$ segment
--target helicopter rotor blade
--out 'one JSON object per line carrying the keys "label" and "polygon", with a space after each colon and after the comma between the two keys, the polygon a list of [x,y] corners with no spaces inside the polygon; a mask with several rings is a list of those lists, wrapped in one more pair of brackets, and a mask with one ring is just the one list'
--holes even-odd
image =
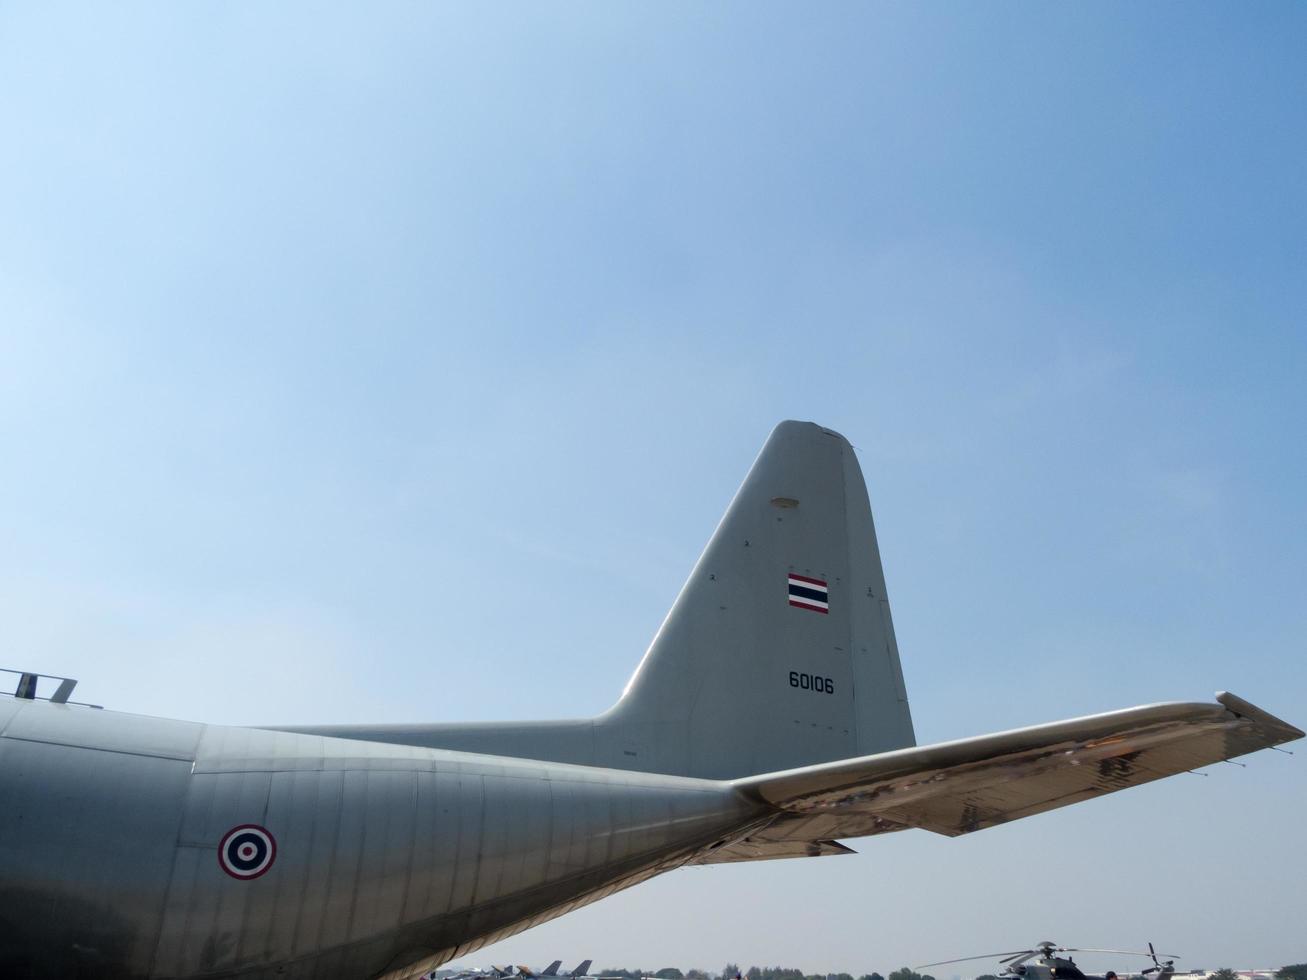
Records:
{"label": "helicopter rotor blade", "polygon": [[1155,954],[1147,952],[1112,949],[1086,948],[1068,948],[1063,951],[1074,952],[1098,952],[1149,957],[1155,955],[1166,957],[1180,958],[1178,954]]}
{"label": "helicopter rotor blade", "polygon": [[986,954],[924,964],[913,969],[918,970],[936,966],[945,965],[973,960],[986,959],[1001,957],[1018,956],[1036,952],[1032,950],[1013,952],[1005,952]]}

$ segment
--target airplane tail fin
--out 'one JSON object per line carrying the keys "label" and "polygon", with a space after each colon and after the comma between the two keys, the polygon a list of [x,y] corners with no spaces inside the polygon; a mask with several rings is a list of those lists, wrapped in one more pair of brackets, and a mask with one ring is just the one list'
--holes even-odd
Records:
{"label": "airplane tail fin", "polygon": [[733,778],[912,746],[915,740],[864,478],[851,445],[839,434],[811,423],[787,421],[775,427],[617,704],[597,722],[596,740],[614,739],[629,767],[706,778]]}
{"label": "airplane tail fin", "polygon": [[866,486],[852,447],[842,435],[808,422],[785,421],[773,430],[616,705],[597,718],[562,721],[454,724],[298,726],[284,730],[693,777],[731,779],[914,746],[915,741]]}
{"label": "airplane tail fin", "polygon": [[572,977],[585,977],[587,974],[592,964],[592,960],[587,959],[581,962],[569,975]]}

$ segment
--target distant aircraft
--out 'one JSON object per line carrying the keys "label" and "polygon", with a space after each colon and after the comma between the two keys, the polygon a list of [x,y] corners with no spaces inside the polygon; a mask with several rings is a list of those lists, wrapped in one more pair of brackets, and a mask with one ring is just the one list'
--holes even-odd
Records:
{"label": "distant aircraft", "polygon": [[[920,827],[949,837],[969,833],[1303,737],[1303,731],[1228,693],[1214,703],[1161,703],[917,748],[868,499],[854,450],[841,435],[810,423],[784,422],[772,433],[616,705],[596,718],[563,721],[248,729],[157,719],[73,704],[66,683],[44,701],[40,675],[24,672],[17,697],[0,699],[0,976],[38,978],[97,977],[313,980],[338,977],[409,978],[644,880],[685,865],[850,853],[838,840]],[[250,687],[265,683],[261,663],[234,649],[213,671],[237,671]],[[495,581],[470,581],[455,568],[432,587],[490,590],[512,616],[512,601]],[[596,599],[573,581],[578,616]]]}
{"label": "distant aircraft", "polygon": [[519,976],[529,978],[542,978],[555,976],[561,964],[561,960],[555,960],[546,968],[537,974],[528,967],[523,965],[518,965],[517,969]]}
{"label": "distant aircraft", "polygon": [[[488,970],[478,969],[463,970],[446,977],[446,980],[485,980],[506,980],[514,975],[512,965],[505,968],[492,965]],[[435,980],[435,969],[422,974],[421,980]]]}
{"label": "distant aircraft", "polygon": [[1002,980],[1110,980],[1118,975],[1113,970],[1104,976],[1085,974],[1070,956],[1063,957],[1057,954],[1083,952],[1146,957],[1150,957],[1154,965],[1137,974],[1142,979],[1154,975],[1153,980],[1171,980],[1176,974],[1174,963],[1179,954],[1159,954],[1167,960],[1161,960],[1150,941],[1148,952],[1113,949],[1079,948],[1061,947],[1050,941],[1043,941],[1030,950],[983,954],[927,964],[915,969],[919,970],[975,960],[1000,957],[1001,968],[997,976]]}
{"label": "distant aircraft", "polygon": [[586,959],[566,975],[574,980],[588,980],[589,976],[588,972],[592,964],[592,960]]}

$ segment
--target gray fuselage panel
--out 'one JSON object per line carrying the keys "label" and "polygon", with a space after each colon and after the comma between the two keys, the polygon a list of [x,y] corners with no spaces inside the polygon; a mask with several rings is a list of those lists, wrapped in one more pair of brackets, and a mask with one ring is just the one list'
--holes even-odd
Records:
{"label": "gray fuselage panel", "polygon": [[[6,937],[0,974],[37,977],[301,977],[372,976],[428,967],[681,863],[763,812],[719,783],[260,730],[201,726],[38,702],[13,708],[0,742],[0,864],[5,870],[0,906]],[[220,842],[238,827],[253,826],[274,841],[275,857],[263,874],[247,879],[228,873],[220,859]],[[86,938],[71,948],[63,939],[72,933]]]}

